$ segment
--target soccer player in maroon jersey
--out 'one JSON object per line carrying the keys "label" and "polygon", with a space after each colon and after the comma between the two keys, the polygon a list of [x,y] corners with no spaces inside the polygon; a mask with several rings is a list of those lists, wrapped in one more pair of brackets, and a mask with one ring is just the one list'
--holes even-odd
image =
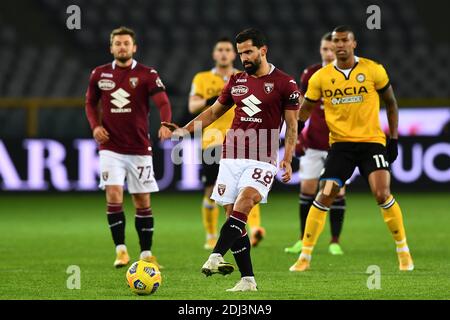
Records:
{"label": "soccer player in maroon jersey", "polygon": [[[305,228],[307,216],[318,189],[320,175],[323,170],[329,147],[329,130],[325,120],[325,116],[322,103],[318,102],[312,112],[308,128],[299,133],[296,149],[296,152],[301,155],[300,162],[300,177],[301,181],[300,186],[299,206],[300,226],[300,239],[291,247],[285,248],[285,252],[297,254],[301,252],[302,246],[302,240]],[[332,237],[329,247],[329,252],[334,255],[342,255],[343,251],[339,244],[339,237],[342,229],[345,209],[345,187],[343,187],[330,208],[330,224]],[[302,72],[300,83],[300,92],[303,97],[306,93],[309,79],[319,69],[335,60],[334,43],[333,45],[331,33],[327,33],[321,38],[320,51],[322,63],[311,65]]]}
{"label": "soccer player in maroon jersey", "polygon": [[[217,180],[212,197],[217,203],[224,206],[228,218],[221,228],[219,239],[212,253],[201,269],[208,276],[218,273],[224,275],[234,272],[234,266],[224,261],[223,257],[230,248],[241,273],[241,279],[231,291],[256,291],[257,287],[253,271],[250,253],[251,246],[246,230],[247,215],[257,203],[265,203],[278,168],[284,169],[283,182],[290,181],[292,173],[291,163],[297,137],[297,118],[300,94],[295,80],[268,62],[266,39],[262,32],[256,29],[251,28],[243,31],[236,36],[237,50],[245,70],[232,76],[215,103],[181,129],[170,123],[162,123],[174,131],[174,136],[184,136],[194,131],[194,124],[200,122],[203,129],[221,116],[235,104],[235,114],[231,128],[227,133],[224,141]],[[286,123],[285,156],[277,166],[279,143],[279,132],[284,119]]]}
{"label": "soccer player in maroon jersey", "polygon": [[[171,121],[171,106],[163,84],[155,68],[144,66],[132,58],[137,49],[134,31],[125,27],[121,27],[112,31],[110,38],[110,50],[114,58],[113,62],[95,68],[91,74],[86,95],[86,114],[95,139],[99,146],[101,177],[100,187],[106,190],[107,212],[107,217],[117,254],[114,266],[119,267],[127,265],[130,259],[125,244],[125,217],[123,209],[123,187],[125,179],[136,210],[135,225],[139,238],[141,251],[140,259],[151,262],[157,263],[156,259],[151,252],[154,220],[150,204],[150,192],[158,192],[158,187],[154,176],[152,158],[152,149],[148,131],[149,97],[153,100],[159,110],[161,121]],[[162,126],[158,134],[160,139],[168,139],[172,133],[167,128]],[[99,101],[102,109],[98,110]]]}

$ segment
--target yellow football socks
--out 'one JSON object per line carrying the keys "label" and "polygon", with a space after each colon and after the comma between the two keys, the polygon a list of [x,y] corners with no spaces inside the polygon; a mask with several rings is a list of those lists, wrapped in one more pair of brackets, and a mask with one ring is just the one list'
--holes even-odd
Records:
{"label": "yellow football socks", "polygon": [[247,224],[248,224],[251,230],[255,228],[256,228],[260,227],[261,223],[260,212],[260,205],[258,204],[253,207],[248,216]]}
{"label": "yellow football socks", "polygon": [[303,242],[302,252],[300,257],[305,259],[310,260],[313,249],[320,235],[323,230],[325,225],[327,212],[329,209],[316,201],[315,200],[310,208],[306,222],[305,232],[302,240]]}
{"label": "yellow football socks", "polygon": [[202,208],[203,226],[204,224],[205,231],[208,237],[212,237],[217,236],[217,230],[219,213],[219,209],[215,203],[215,201],[210,199],[206,197],[203,198]]}
{"label": "yellow football socks", "polygon": [[406,241],[405,229],[404,228],[402,214],[400,207],[392,195],[391,195],[385,203],[379,205],[385,222],[393,237],[396,243],[397,248],[397,252],[408,251],[408,247]]}

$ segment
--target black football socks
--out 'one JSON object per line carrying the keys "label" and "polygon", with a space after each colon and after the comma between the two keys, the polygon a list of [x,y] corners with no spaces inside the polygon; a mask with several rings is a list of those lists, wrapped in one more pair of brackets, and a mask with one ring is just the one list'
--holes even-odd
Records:
{"label": "black football socks", "polygon": [[150,251],[152,246],[152,242],[154,226],[154,220],[151,208],[142,208],[136,209],[135,222],[135,227],[138,234],[141,251]]}
{"label": "black football socks", "polygon": [[218,253],[224,256],[227,251],[232,247],[236,240],[242,237],[246,232],[245,228],[247,220],[247,216],[243,213],[237,211],[233,211],[231,215],[223,225],[221,229],[219,238],[215,247],[212,253]]}
{"label": "black football socks", "polygon": [[123,209],[121,203],[107,203],[107,218],[108,222],[112,235],[113,240],[116,246],[125,244],[125,217]]}
{"label": "black football socks", "polygon": [[330,210],[330,225],[332,238],[331,242],[333,243],[337,243],[339,242],[339,238],[342,230],[344,218],[344,214],[346,206],[346,202],[345,197],[337,197],[332,204]]}

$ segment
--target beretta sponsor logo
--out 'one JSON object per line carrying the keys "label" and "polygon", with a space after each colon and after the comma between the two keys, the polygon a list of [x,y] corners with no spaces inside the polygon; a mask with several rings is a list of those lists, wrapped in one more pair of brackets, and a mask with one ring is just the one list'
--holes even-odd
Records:
{"label": "beretta sponsor logo", "polygon": [[239,85],[237,86],[233,86],[231,92],[232,95],[235,96],[240,96],[245,95],[248,91],[249,90],[247,86],[243,85]]}
{"label": "beretta sponsor logo", "polygon": [[114,81],[107,79],[102,79],[98,81],[98,87],[102,90],[110,90],[114,89],[116,85]]}

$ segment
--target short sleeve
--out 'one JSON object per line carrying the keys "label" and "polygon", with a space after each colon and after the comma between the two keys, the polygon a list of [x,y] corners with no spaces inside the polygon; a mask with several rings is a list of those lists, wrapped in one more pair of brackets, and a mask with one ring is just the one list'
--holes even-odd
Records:
{"label": "short sleeve", "polygon": [[221,94],[218,99],[219,103],[226,106],[232,106],[234,103],[234,101],[231,93],[233,85],[234,85],[234,76],[232,76],[226,85],[222,90]]}
{"label": "short sleeve", "polygon": [[283,92],[282,93],[283,109],[292,110],[297,110],[299,107],[299,101],[300,93],[297,84],[294,79],[288,79],[290,78],[286,79],[287,83],[285,83]]}
{"label": "short sleeve", "polygon": [[305,99],[312,102],[317,102],[322,96],[321,89],[320,76],[320,72],[315,72],[311,77],[308,82],[308,86],[307,90],[305,94]]}
{"label": "short sleeve", "polygon": [[372,71],[373,70],[372,74],[375,87],[376,90],[381,93],[389,87],[390,83],[388,75],[385,69],[381,64],[375,63],[373,65]]}
{"label": "short sleeve", "polygon": [[204,96],[204,83],[201,78],[200,74],[196,74],[194,77],[191,85],[190,96],[198,96],[203,98]]}
{"label": "short sleeve", "polygon": [[148,91],[150,96],[160,92],[165,91],[165,87],[158,73],[155,69],[150,69],[149,74],[147,86],[148,86]]}

